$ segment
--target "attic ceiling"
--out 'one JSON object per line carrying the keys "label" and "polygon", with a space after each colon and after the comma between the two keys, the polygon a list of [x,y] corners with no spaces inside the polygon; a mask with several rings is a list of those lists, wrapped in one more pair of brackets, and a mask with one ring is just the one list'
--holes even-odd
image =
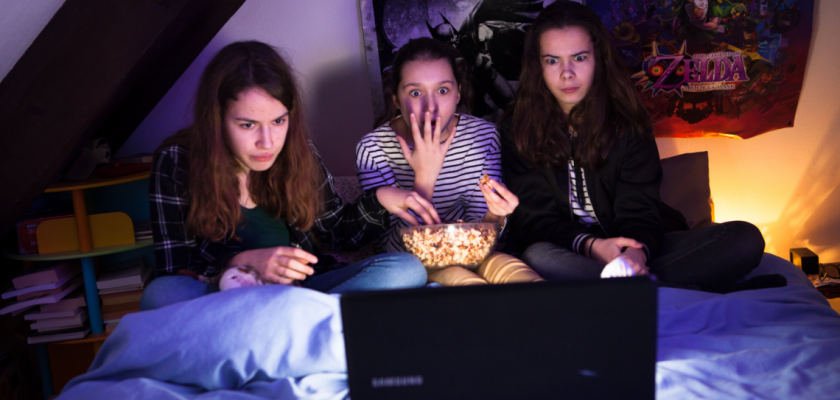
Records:
{"label": "attic ceiling", "polygon": [[0,198],[0,232],[5,236],[51,183],[74,158],[83,144],[91,138],[102,137],[107,138],[113,154],[121,146],[187,68],[242,4],[246,0],[67,0],[0,84],[0,167],[4,194]]}

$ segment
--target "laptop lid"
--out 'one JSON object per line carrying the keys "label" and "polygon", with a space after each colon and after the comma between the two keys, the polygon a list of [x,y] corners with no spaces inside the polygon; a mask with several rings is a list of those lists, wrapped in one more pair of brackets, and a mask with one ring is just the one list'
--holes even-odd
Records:
{"label": "laptop lid", "polygon": [[343,295],[341,301],[350,394],[353,399],[576,399],[655,399],[655,386],[657,291],[653,282],[643,277],[572,282],[496,285],[352,293]]}

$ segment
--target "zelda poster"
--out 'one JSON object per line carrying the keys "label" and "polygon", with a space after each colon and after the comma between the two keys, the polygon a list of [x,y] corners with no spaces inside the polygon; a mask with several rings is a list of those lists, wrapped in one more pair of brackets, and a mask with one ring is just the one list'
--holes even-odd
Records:
{"label": "zelda poster", "polygon": [[734,136],[748,138],[776,129],[792,127],[803,82],[812,31],[813,0],[747,0],[739,2],[726,0],[586,0],[586,4],[595,10],[611,33],[616,48],[653,117],[655,135],[661,137]]}

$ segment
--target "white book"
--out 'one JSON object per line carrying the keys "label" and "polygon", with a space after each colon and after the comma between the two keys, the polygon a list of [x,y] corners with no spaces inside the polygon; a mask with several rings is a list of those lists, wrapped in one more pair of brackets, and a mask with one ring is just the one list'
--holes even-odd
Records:
{"label": "white book", "polygon": [[70,325],[74,325],[82,323],[86,321],[88,317],[87,311],[83,309],[80,313],[75,316],[71,317],[57,318],[40,320],[30,325],[31,329],[35,330],[49,328],[61,327],[65,327]]}
{"label": "white book", "polygon": [[151,273],[151,268],[146,268],[143,257],[138,257],[120,265],[109,271],[102,274],[97,281],[97,289],[101,290],[105,289],[109,289],[126,286],[135,286],[142,285]]}
{"label": "white book", "polygon": [[79,306],[76,309],[70,310],[51,312],[47,313],[38,311],[27,314],[24,317],[25,320],[38,320],[58,318],[73,317],[79,314],[82,310]]}
{"label": "white book", "polygon": [[28,287],[54,282],[69,274],[73,274],[81,269],[78,260],[67,260],[55,264],[45,263],[41,263],[24,271],[21,275],[11,280],[16,289],[22,289]]}
{"label": "white book", "polygon": [[59,301],[53,304],[44,304],[39,307],[41,312],[52,312],[72,310],[76,308],[86,306],[86,301],[84,288],[80,288],[78,289]]}
{"label": "white book", "polygon": [[7,299],[28,293],[39,291],[47,290],[51,290],[59,288],[70,280],[78,275],[82,271],[74,271],[76,272],[67,275],[55,282],[33,286],[28,287],[21,289],[11,289],[7,291],[2,294],[2,299]]}
{"label": "white book", "polygon": [[4,306],[0,311],[0,315],[9,313],[36,305],[45,304],[51,304],[57,302],[72,292],[83,284],[82,277],[78,277],[73,280],[71,280],[66,289],[59,293],[53,294],[46,294],[38,297],[20,301],[16,301]]}

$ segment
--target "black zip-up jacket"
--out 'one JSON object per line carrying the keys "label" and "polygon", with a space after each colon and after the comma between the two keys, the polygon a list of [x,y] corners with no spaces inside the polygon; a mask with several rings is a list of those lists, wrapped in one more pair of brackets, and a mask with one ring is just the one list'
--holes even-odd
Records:
{"label": "black zip-up jacket", "polygon": [[576,221],[573,216],[569,197],[569,176],[567,168],[537,167],[519,153],[510,135],[509,125],[503,122],[499,130],[502,140],[502,165],[506,185],[519,199],[520,203],[509,219],[510,234],[505,250],[509,252],[521,252],[530,245],[539,242],[551,242],[580,254],[582,250],[573,248],[573,243],[580,234],[602,238],[615,237],[631,238],[645,244],[649,261],[655,259],[659,254],[662,239],[667,227],[671,230],[688,230],[683,214],[661,202],[660,196],[660,186],[662,179],[662,172],[657,145],[653,139],[645,140],[637,135],[627,134],[615,141],[604,164],[598,172],[585,169],[584,174],[590,200],[600,225],[589,227]]}

